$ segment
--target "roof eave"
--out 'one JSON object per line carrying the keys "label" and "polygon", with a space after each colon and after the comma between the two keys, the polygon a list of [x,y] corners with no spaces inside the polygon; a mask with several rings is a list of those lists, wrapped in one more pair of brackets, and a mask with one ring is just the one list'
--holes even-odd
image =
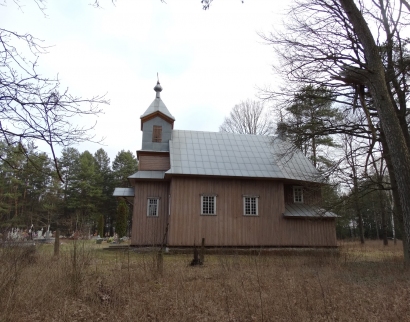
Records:
{"label": "roof eave", "polygon": [[143,123],[148,121],[156,117],[160,117],[161,118],[167,122],[171,124],[171,129],[173,129],[175,119],[172,118],[159,111],[157,111],[145,116],[141,116],[141,131],[143,131]]}

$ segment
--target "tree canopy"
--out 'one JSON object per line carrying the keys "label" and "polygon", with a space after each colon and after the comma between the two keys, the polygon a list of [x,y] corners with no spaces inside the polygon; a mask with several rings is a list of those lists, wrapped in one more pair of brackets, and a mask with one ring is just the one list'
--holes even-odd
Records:
{"label": "tree canopy", "polygon": [[[26,148],[31,144],[45,143],[48,148],[47,152],[51,154],[54,165],[61,180],[55,147],[67,147],[77,143],[93,140],[99,141],[102,139],[95,139],[92,133],[95,123],[90,121],[86,126],[78,126],[78,117],[96,116],[102,112],[99,104],[109,103],[103,96],[99,95],[83,98],[72,93],[66,88],[61,88],[59,78],[42,76],[38,71],[37,61],[39,56],[47,53],[47,46],[43,45],[41,41],[31,34],[18,31],[0,28],[0,140],[10,146],[21,145],[21,152],[27,157],[31,155]],[[45,10],[44,2],[38,1],[39,14]],[[0,159],[4,158],[6,150],[0,150]]]}
{"label": "tree canopy", "polygon": [[219,129],[221,132],[225,132],[241,134],[268,135],[273,132],[273,123],[269,116],[268,112],[265,110],[263,102],[259,101],[247,100],[241,102],[233,107],[228,118],[227,116]]}
{"label": "tree canopy", "polygon": [[[120,151],[116,158],[115,169],[104,149],[97,150],[93,156],[88,150],[81,153],[76,148],[67,148],[62,151],[58,159],[60,165],[64,183],[59,180],[51,158],[32,145],[27,150],[27,157],[19,152],[20,146],[9,146],[0,140],[0,144],[7,153],[0,162],[0,232],[12,228],[27,229],[33,225],[35,231],[50,225],[52,230],[60,229],[64,235],[71,235],[74,231],[87,230],[93,233],[98,229],[99,234],[112,233],[117,217],[117,202],[113,195],[114,188],[124,182],[128,183],[126,178],[137,171],[137,162],[130,152]],[[128,216],[124,222],[127,230]],[[114,181],[115,173],[120,180]]]}

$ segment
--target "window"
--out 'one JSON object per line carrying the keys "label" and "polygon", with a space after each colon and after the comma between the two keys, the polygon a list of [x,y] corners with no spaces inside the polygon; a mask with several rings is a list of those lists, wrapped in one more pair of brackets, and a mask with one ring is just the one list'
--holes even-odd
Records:
{"label": "window", "polygon": [[159,142],[159,144],[162,140],[162,126],[158,126],[154,125],[153,128],[153,133],[152,142]]}
{"label": "window", "polygon": [[152,217],[158,217],[158,213],[159,199],[157,198],[148,198],[147,212],[147,216]]}
{"label": "window", "polygon": [[294,186],[293,189],[294,204],[295,203],[303,203],[303,187],[298,186]]}
{"label": "window", "polygon": [[201,198],[201,215],[216,215],[216,195],[202,195]]}
{"label": "window", "polygon": [[258,201],[259,197],[257,196],[245,196],[243,197],[244,205],[244,215],[247,216],[258,216]]}

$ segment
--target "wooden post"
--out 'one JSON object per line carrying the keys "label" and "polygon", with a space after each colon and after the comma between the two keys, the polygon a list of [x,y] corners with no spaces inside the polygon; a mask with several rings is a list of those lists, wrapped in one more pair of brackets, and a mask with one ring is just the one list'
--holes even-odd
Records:
{"label": "wooden post", "polygon": [[201,263],[199,257],[197,248],[195,244],[194,245],[193,253],[194,257],[193,260],[192,260],[190,265],[193,266],[200,265]]}
{"label": "wooden post", "polygon": [[205,245],[205,238],[202,238],[201,248],[200,255],[200,261],[203,265],[204,261]]}
{"label": "wooden post", "polygon": [[160,250],[157,255],[157,262],[156,260],[157,268],[157,272],[161,277],[163,273],[163,252]]}
{"label": "wooden post", "polygon": [[57,229],[55,235],[54,252],[54,256],[59,256],[59,248],[60,244],[59,239],[59,233],[60,235],[59,229]]}

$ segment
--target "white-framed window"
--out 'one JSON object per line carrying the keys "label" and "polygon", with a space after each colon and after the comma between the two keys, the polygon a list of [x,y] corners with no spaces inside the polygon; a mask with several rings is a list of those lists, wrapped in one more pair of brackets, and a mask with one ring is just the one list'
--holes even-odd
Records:
{"label": "white-framed window", "polygon": [[147,207],[147,216],[150,217],[158,217],[159,202],[159,198],[148,198]]}
{"label": "white-framed window", "polygon": [[258,216],[258,202],[259,196],[243,196],[243,214],[246,216]]}
{"label": "white-framed window", "polygon": [[303,203],[303,187],[299,186],[294,186],[293,189],[293,197],[294,203]]}
{"label": "white-framed window", "polygon": [[201,215],[216,215],[216,195],[212,195],[208,194],[210,195],[201,195]]}

